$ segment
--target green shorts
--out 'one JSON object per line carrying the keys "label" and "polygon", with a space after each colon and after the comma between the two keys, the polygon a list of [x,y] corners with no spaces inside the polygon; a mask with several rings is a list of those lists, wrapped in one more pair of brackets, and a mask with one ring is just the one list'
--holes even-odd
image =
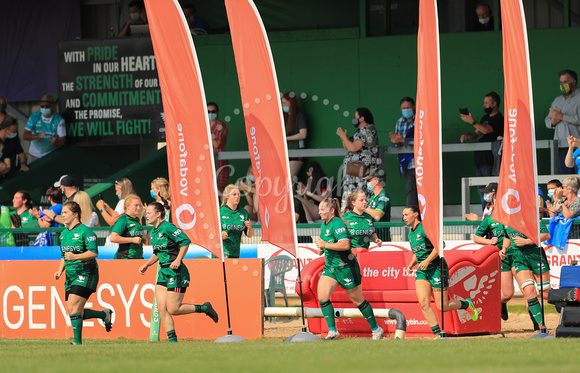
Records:
{"label": "green shorts", "polygon": [[536,275],[540,275],[540,259],[542,263],[542,272],[546,272],[550,269],[545,253],[545,252],[542,248],[541,253],[541,258],[539,253],[540,249],[536,248],[529,248],[525,249],[513,249],[513,266],[516,270],[516,274],[517,273],[524,270],[530,270]]}
{"label": "green shorts", "polygon": [[81,269],[67,268],[65,274],[66,272],[65,288],[65,292],[69,292],[72,286],[78,286],[90,289],[92,293],[96,291],[99,279],[99,273],[98,268],[90,269]]}
{"label": "green shorts", "polygon": [[506,257],[506,258],[501,260],[501,272],[511,272],[511,270],[513,266],[513,253],[512,251],[508,251]]}
{"label": "green shorts", "polygon": [[342,288],[346,289],[350,289],[355,287],[361,284],[362,277],[360,272],[360,268],[357,262],[356,262],[354,267],[345,267],[341,268],[330,266],[325,266],[322,273],[322,276],[326,276],[335,279],[339,283]]}
{"label": "green shorts", "polygon": [[187,267],[183,264],[176,270],[171,269],[167,263],[167,267],[163,268],[163,266],[160,268],[158,276],[157,285],[167,287],[168,291],[180,292],[184,292],[189,285],[190,279],[189,273]]}
{"label": "green shorts", "polygon": [[[436,259],[434,264],[433,261],[429,267],[425,270],[416,270],[416,280],[425,280],[429,282],[433,288],[441,289],[441,269],[438,261]],[[446,261],[444,260],[445,275],[443,287],[446,290],[449,286],[449,270]]]}

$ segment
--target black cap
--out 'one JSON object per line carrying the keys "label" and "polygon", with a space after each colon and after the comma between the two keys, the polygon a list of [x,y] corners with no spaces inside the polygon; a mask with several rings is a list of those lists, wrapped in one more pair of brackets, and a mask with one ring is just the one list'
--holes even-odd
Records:
{"label": "black cap", "polygon": [[74,179],[72,176],[68,176],[68,175],[61,179],[60,184],[61,186],[68,187],[74,187],[75,185]]}
{"label": "black cap", "polygon": [[498,187],[498,183],[493,182],[486,185],[485,187],[479,188],[479,191],[482,193],[487,193],[496,192]]}

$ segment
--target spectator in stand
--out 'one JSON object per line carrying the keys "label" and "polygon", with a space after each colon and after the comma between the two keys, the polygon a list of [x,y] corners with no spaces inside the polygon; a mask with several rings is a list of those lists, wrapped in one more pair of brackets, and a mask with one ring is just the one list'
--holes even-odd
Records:
{"label": "spectator in stand", "polygon": [[561,213],[566,219],[569,219],[580,216],[580,198],[576,197],[580,186],[580,182],[577,176],[568,176],[562,180],[562,187],[554,191],[554,204],[548,208],[548,212],[551,217]]}
{"label": "spectator in stand", "polygon": [[[395,132],[390,132],[390,137],[391,141],[395,147],[402,146],[412,146],[414,142],[415,103],[414,99],[410,97],[404,97],[400,102],[400,108],[402,115],[396,122]],[[415,173],[414,153],[398,154],[400,176],[405,177],[406,187],[406,205],[418,205],[418,200]]]}
{"label": "spectator in stand", "polygon": [[[305,149],[305,141],[307,137],[308,127],[308,122],[304,113],[299,110],[296,96],[294,92],[287,92],[281,98],[284,122],[285,123],[287,144],[288,150]],[[297,176],[304,162],[304,157],[290,157],[290,170],[292,183],[294,183]]]}
{"label": "spectator in stand", "polygon": [[[390,198],[383,186],[384,186],[384,171],[374,168],[366,178],[367,182],[367,190],[372,192],[372,195],[365,210],[364,211],[370,215],[377,222],[390,222],[391,214],[391,205]],[[377,229],[377,234],[380,239],[385,242],[391,242],[390,231],[389,227],[382,227]]]}
{"label": "spectator in stand", "polygon": [[[561,140],[566,139],[570,136],[576,138],[580,138],[580,95],[577,89],[577,75],[575,71],[569,70],[563,70],[559,72],[560,89],[563,94],[555,98],[550,107],[548,116],[545,119],[545,124],[547,128],[555,130],[554,135],[554,140]],[[559,174],[575,174],[574,170],[566,166],[566,156],[569,150],[564,148],[559,148]]]}
{"label": "spectator in stand", "polygon": [[40,110],[33,113],[29,118],[23,134],[23,139],[31,142],[29,150],[29,164],[45,156],[66,143],[66,128],[64,119],[58,113],[54,112],[54,106],[55,102],[53,96],[45,95],[41,99],[40,106]]}
{"label": "spectator in stand", "polygon": [[307,171],[308,180],[306,185],[300,182],[298,183],[296,199],[302,204],[306,216],[307,222],[311,223],[320,219],[318,208],[319,203],[326,199],[331,197],[332,191],[332,182],[325,174],[318,162],[313,161],[308,164]]}
{"label": "spectator in stand", "polygon": [[53,217],[61,215],[62,207],[63,194],[60,189],[55,187],[51,187],[46,190],[45,195],[47,199],[51,206],[49,208],[50,213],[47,215],[45,211],[34,208],[30,209],[30,212],[38,221],[39,226],[42,228],[59,227],[59,223]]}
{"label": "spectator in stand", "polygon": [[0,127],[0,142],[3,146],[2,150],[0,150],[0,173],[7,174],[13,171],[20,169],[20,171],[28,171],[27,160],[26,154],[21,145],[20,140],[18,137],[18,127],[16,119],[10,116],[5,116]]}
{"label": "spectator in stand", "polygon": [[494,18],[492,14],[491,8],[487,4],[481,3],[476,8],[476,13],[478,18],[478,22],[474,25],[472,31],[494,31]]}
{"label": "spectator in stand", "polygon": [[114,210],[105,202],[102,200],[97,201],[96,205],[101,213],[104,220],[111,226],[113,226],[117,220],[125,211],[125,198],[130,195],[136,195],[134,189],[130,180],[126,178],[121,178],[115,182],[115,193],[119,199],[119,200]]}
{"label": "spectator in stand", "polygon": [[196,7],[192,3],[182,5],[182,9],[185,17],[189,25],[190,29],[192,29],[195,34],[208,34],[210,31],[210,27],[204,18],[197,15]]}
{"label": "spectator in stand", "polygon": [[[503,136],[504,126],[504,118],[499,110],[499,106],[501,101],[500,97],[497,93],[492,91],[484,96],[483,106],[485,114],[479,122],[475,121],[471,113],[465,114],[460,114],[461,120],[474,126],[474,131],[462,134],[459,141],[462,143],[467,139],[474,140],[479,143],[484,142],[492,142]],[[491,150],[475,151],[474,156],[475,169],[477,177],[491,176],[493,171],[494,157]],[[483,195],[480,191],[480,196],[483,210],[487,202],[483,199]]]}
{"label": "spectator in stand", "polygon": [[211,129],[212,143],[214,155],[214,161],[217,166],[216,171],[218,190],[221,192],[228,184],[229,171],[228,162],[226,159],[220,160],[217,159],[217,153],[225,151],[225,147],[227,142],[228,130],[224,123],[218,119],[219,113],[219,106],[214,102],[207,103],[209,121]]}
{"label": "spectator in stand", "polygon": [[100,226],[99,219],[97,213],[94,211],[94,207],[90,197],[86,192],[82,191],[78,191],[75,195],[73,200],[78,203],[81,208],[81,214],[80,219],[83,224],[88,227],[95,227]]}
{"label": "spectator in stand", "polygon": [[580,173],[580,140],[571,135],[567,137],[568,145],[569,145],[568,150],[566,154],[565,160],[565,164],[567,168],[573,169],[577,172],[574,173]]}
{"label": "spectator in stand", "polygon": [[155,201],[161,203],[161,205],[165,206],[165,211],[164,218],[166,221],[170,221],[170,216],[171,212],[170,207],[170,194],[169,183],[167,179],[160,177],[158,177],[151,182],[151,197],[155,199]]}
{"label": "spectator in stand", "polygon": [[13,198],[13,205],[14,211],[10,212],[19,216],[21,221],[22,228],[30,228],[39,227],[38,222],[36,218],[30,213],[31,203],[31,199],[30,195],[27,191],[21,190],[16,192]]}
{"label": "spectator in stand", "polygon": [[245,196],[248,204],[243,207],[247,212],[250,220],[253,222],[259,222],[260,218],[258,210],[258,196],[252,167],[251,165],[248,169],[246,177],[241,179],[237,181],[235,185],[242,193],[243,190]]}
{"label": "spectator in stand", "polygon": [[[495,194],[498,187],[498,183],[490,183],[483,187],[479,188],[479,191],[483,196],[484,201],[486,202],[481,219],[483,220],[488,216],[492,215],[494,205],[493,201],[495,200]],[[476,221],[480,220],[479,216],[474,213],[470,213],[465,215],[466,219],[470,221]]]}
{"label": "spectator in stand", "polygon": [[[73,177],[68,175],[63,175],[60,180],[54,183],[54,188],[59,188],[63,195],[62,202],[65,203],[74,200],[74,197],[78,191],[77,187],[75,186],[75,182]],[[60,225],[64,225],[64,218],[59,214],[57,214],[53,211],[49,210],[44,212],[49,220],[53,220]]]}
{"label": "spectator in stand", "polygon": [[130,15],[130,19],[128,20],[122,25],[121,30],[117,35],[117,37],[132,36],[131,27],[133,25],[144,25],[148,24],[146,10],[145,6],[143,1],[135,0],[129,3],[128,6]]}
{"label": "spectator in stand", "polygon": [[554,194],[556,190],[562,187],[562,183],[557,179],[552,179],[554,180],[550,180],[547,184],[547,195],[546,204],[544,212],[549,215],[548,209],[552,209],[554,206]]}
{"label": "spectator in stand", "polygon": [[[371,170],[379,165],[381,161],[378,157],[378,135],[374,124],[374,119],[369,109],[365,108],[357,108],[352,123],[357,130],[352,137],[349,137],[347,131],[339,127],[335,133],[340,137],[343,147],[347,150],[347,154],[344,159],[343,165],[342,211],[346,206],[346,200],[349,193],[357,189],[366,190],[366,182],[365,178]],[[367,190],[367,198],[371,198],[371,192]]]}

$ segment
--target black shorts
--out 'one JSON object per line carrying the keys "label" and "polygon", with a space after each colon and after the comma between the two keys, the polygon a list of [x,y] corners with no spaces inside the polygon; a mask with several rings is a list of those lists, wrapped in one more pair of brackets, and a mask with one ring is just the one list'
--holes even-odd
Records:
{"label": "black shorts", "polygon": [[77,285],[72,285],[70,289],[65,294],[65,301],[68,301],[69,294],[73,294],[79,296],[88,300],[89,296],[94,292],[92,289],[85,287]]}
{"label": "black shorts", "polygon": [[167,291],[172,292],[181,293],[185,293],[187,289],[187,287],[167,287],[167,283],[165,282],[159,282],[159,281],[155,284],[161,286],[168,288],[167,289]]}

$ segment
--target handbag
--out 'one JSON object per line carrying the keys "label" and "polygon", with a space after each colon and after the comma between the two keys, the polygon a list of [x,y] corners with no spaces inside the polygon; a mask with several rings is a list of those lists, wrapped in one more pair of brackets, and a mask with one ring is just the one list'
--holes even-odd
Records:
{"label": "handbag", "polygon": [[349,162],[348,161],[347,166],[346,174],[357,177],[362,177],[365,175],[366,171],[366,166],[364,163],[356,162]]}

